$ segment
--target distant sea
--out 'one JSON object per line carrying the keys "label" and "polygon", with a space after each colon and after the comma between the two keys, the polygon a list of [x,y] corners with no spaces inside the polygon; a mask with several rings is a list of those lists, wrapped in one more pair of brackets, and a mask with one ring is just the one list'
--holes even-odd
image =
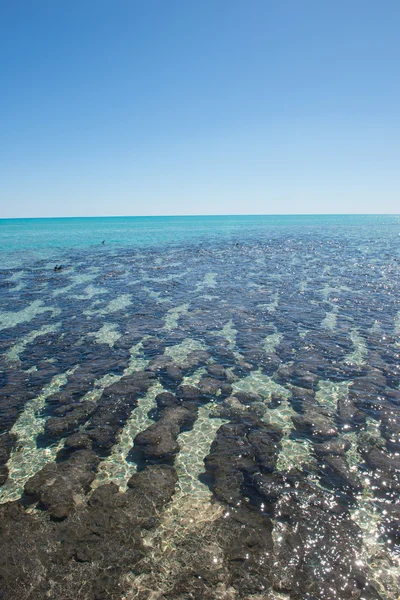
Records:
{"label": "distant sea", "polygon": [[364,598],[390,600],[400,597],[400,539],[398,534],[400,486],[400,215],[298,215],[288,216],[144,217],[24,219],[0,220],[0,503],[4,565],[0,578],[12,592],[5,599],[20,597],[45,598],[151,598],[145,590],[157,590],[157,599],[213,598],[354,600]]}
{"label": "distant sea", "polygon": [[332,235],[364,239],[378,231],[381,236],[397,236],[400,223],[400,216],[392,215],[249,215],[243,216],[143,217],[46,218],[30,219],[0,219],[0,251],[7,260],[14,262],[28,260],[32,257],[57,256],[57,251],[62,251],[92,249],[104,241],[114,249],[121,247],[144,248],[154,248],[189,243],[238,242],[250,240],[262,242],[290,235],[313,236],[322,237]]}

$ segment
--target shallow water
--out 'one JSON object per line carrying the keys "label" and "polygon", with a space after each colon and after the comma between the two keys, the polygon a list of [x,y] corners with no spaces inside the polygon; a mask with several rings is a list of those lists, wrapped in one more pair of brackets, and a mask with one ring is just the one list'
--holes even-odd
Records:
{"label": "shallow water", "polygon": [[[327,592],[333,559],[307,559],[316,587],[308,596],[301,590],[303,570],[282,587],[266,576],[265,590],[242,587],[223,563],[217,584],[206,583],[216,598],[332,598],[398,598],[400,593],[400,534],[396,531],[400,516],[386,516],[399,505],[400,399],[400,218],[396,216],[309,216],[301,217],[226,217],[0,220],[0,327],[1,379],[0,434],[16,434],[9,456],[1,459],[9,468],[8,478],[0,490],[2,503],[20,499],[25,483],[49,461],[64,460],[64,442],[74,433],[89,435],[103,413],[107,390],[130,375],[152,369],[155,375],[149,388],[113,428],[114,442],[106,449],[92,445],[100,460],[90,489],[115,481],[124,493],[130,476],[153,462],[174,465],[178,478],[175,492],[155,530],[142,536],[166,576],[124,574],[126,598],[164,598],[173,578],[181,571],[182,548],[196,539],[210,543],[206,528],[229,510],[213,473],[204,467],[204,458],[217,447],[213,443],[223,428],[250,418],[249,429],[270,425],[281,437],[272,473],[297,479],[296,487],[311,485],[321,497],[333,499],[359,528],[360,544],[354,568],[343,576],[347,582],[358,567],[362,572],[350,594],[345,584]],[[180,385],[210,386],[198,396],[195,420],[178,433],[179,452],[157,461],[142,456],[135,446],[135,436],[159,420],[156,395],[164,391],[179,395]],[[232,465],[232,469],[245,473],[238,501],[271,524],[276,552],[288,530],[273,501],[268,502],[253,482],[254,473],[267,474],[257,462],[253,470]],[[347,443],[340,469],[329,454],[318,454],[316,445],[331,440]],[[226,391],[208,373],[217,365],[222,368]],[[328,541],[340,557],[344,540],[336,534]],[[63,426],[70,411],[88,406],[71,425]],[[170,364],[182,374],[177,380],[165,372]],[[227,396],[237,394],[240,401],[227,405]],[[220,545],[215,550],[218,560],[225,555]],[[384,462],[373,462],[375,449]],[[46,427],[57,419],[58,430]],[[257,394],[244,400],[239,393]],[[80,495],[79,506],[86,504],[85,495]],[[186,592],[173,592],[178,599]]]}

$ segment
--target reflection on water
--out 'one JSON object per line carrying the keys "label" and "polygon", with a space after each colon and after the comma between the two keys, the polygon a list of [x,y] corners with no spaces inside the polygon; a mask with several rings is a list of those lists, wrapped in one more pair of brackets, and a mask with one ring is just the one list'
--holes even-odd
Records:
{"label": "reflection on water", "polygon": [[[92,448],[100,461],[88,497],[103,484],[115,482],[124,494],[131,474],[153,463],[133,461],[134,438],[160,418],[157,395],[168,391],[171,412],[182,406],[191,411],[192,421],[171,425],[180,449],[177,455],[152,461],[174,466],[178,479],[174,495],[153,529],[141,532],[150,566],[147,572],[124,574],[126,600],[166,598],[187,559],[186,548],[204,546],[204,591],[216,598],[280,600],[307,598],[306,586],[318,585],[313,597],[362,600],[363,596],[391,600],[400,596],[399,505],[400,481],[399,258],[392,252],[396,232],[386,224],[372,229],[346,226],[321,230],[286,227],[266,233],[257,227],[243,230],[240,242],[217,237],[205,244],[198,239],[169,247],[144,245],[139,252],[128,247],[73,250],[61,272],[54,273],[52,252],[43,250],[43,257],[26,255],[1,272],[0,298],[1,408],[0,466],[8,467],[8,478],[2,486],[2,503],[19,499],[27,480],[49,462],[67,460],[76,450]],[[223,465],[212,466],[239,483],[236,490],[248,512],[242,526],[249,529],[252,516],[261,514],[271,533],[270,554],[277,567],[291,573],[284,588],[270,581],[268,590],[246,588],[238,559],[228,559],[228,549],[210,533],[230,510],[213,489],[215,472],[205,467],[204,458],[223,449],[226,442],[243,448],[243,455],[226,450]],[[301,550],[296,535],[310,527],[307,510],[316,501],[321,536],[336,555],[311,559],[311,553],[302,555],[304,570],[284,554],[285,543]],[[106,394],[108,388],[134,373],[152,377],[148,388],[134,388],[138,403],[126,414],[120,400]],[[349,543],[339,525],[332,534],[332,506],[359,531],[350,569],[345,551]],[[261,440],[255,458],[249,449],[253,434],[261,435],[267,424],[279,433],[276,461],[266,438]],[[298,526],[280,517],[279,509],[299,492]],[[55,439],[47,437],[47,419],[68,420],[74,410],[78,416],[71,426],[61,428]],[[80,433],[85,446],[63,448],[68,436]],[[98,437],[100,433],[113,441],[108,446]],[[334,564],[338,576],[328,574]],[[237,424],[247,422],[245,433]],[[186,589],[177,600],[189,597]],[[87,414],[78,410],[90,404]]]}

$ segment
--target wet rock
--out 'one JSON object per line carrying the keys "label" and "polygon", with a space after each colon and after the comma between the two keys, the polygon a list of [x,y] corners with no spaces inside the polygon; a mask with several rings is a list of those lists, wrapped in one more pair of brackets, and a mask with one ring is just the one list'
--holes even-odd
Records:
{"label": "wet rock", "polygon": [[359,448],[367,464],[372,470],[372,474],[373,484],[375,488],[375,493],[379,495],[383,494],[389,498],[393,498],[395,494],[400,493],[400,459],[395,455],[386,453],[385,451],[374,446],[370,448],[363,445]]}
{"label": "wet rock", "polygon": [[180,385],[176,393],[177,398],[183,400],[192,400],[200,402],[204,400],[204,396],[199,388],[194,386],[188,385]]}
{"label": "wet rock", "polygon": [[382,410],[380,414],[381,424],[381,431],[382,435],[386,440],[386,444],[389,451],[394,452],[400,452],[400,412],[392,408],[387,408]]}
{"label": "wet rock", "polygon": [[344,456],[351,446],[351,444],[349,440],[345,438],[336,438],[330,440],[323,443],[313,445],[313,449],[316,455],[320,457],[328,455],[340,456]]}
{"label": "wet rock", "polygon": [[293,365],[289,370],[289,377],[292,384],[299,387],[309,389],[316,389],[319,380],[319,376],[315,373],[311,372],[302,366],[298,364],[299,365]]}
{"label": "wet rock", "polygon": [[165,347],[165,340],[154,337],[148,337],[142,341],[142,345],[143,353],[147,356],[152,356],[159,355],[163,354]]}
{"label": "wet rock", "polygon": [[179,383],[181,382],[183,378],[183,374],[182,370],[178,365],[174,364],[170,364],[169,366],[168,364],[165,370],[167,378],[168,378],[174,382]]}
{"label": "wet rock", "polygon": [[[266,591],[271,586],[272,560],[272,548],[271,525],[269,520],[246,507],[238,509],[230,507],[225,514],[217,519],[199,526],[188,536],[184,536],[182,540],[177,540],[173,557],[173,571],[170,575],[163,597],[167,600],[214,600],[219,597],[229,600],[235,597],[245,598],[258,597],[265,599],[269,598]],[[157,571],[157,559],[147,559],[143,568],[143,574]]]}
{"label": "wet rock", "polygon": [[398,409],[399,409],[400,405],[400,390],[398,389],[394,389],[387,387],[385,389],[385,398]]}
{"label": "wet rock", "polygon": [[137,406],[138,398],[147,391],[152,384],[154,379],[154,373],[145,371],[141,371],[125,377],[105,389],[97,405],[87,426],[87,433],[93,442],[93,447],[102,451],[109,451],[115,443],[118,434],[123,427],[130,415],[133,409]]}
{"label": "wet rock", "polygon": [[227,373],[226,374],[226,370],[222,365],[216,364],[211,364],[206,367],[206,370],[211,377],[222,380],[226,379]]}
{"label": "wet rock", "polygon": [[183,427],[193,424],[196,417],[196,413],[187,409],[183,406],[179,406],[174,408],[167,408],[163,410],[162,415],[159,420],[137,435],[134,442],[136,448],[140,449],[146,459],[161,459],[171,457],[178,453],[180,449],[177,438]]}
{"label": "wet rock", "polygon": [[241,415],[252,415],[260,418],[264,416],[267,410],[266,406],[263,401],[253,402],[250,404],[244,404],[240,402],[236,396],[230,396],[220,405],[216,409],[217,414],[220,406],[220,416],[223,418],[228,418],[235,421],[239,420]]}
{"label": "wet rock", "polygon": [[185,360],[182,362],[181,367],[184,371],[188,371],[192,370],[196,368],[204,367],[210,358],[210,354],[203,350],[195,350],[190,352],[189,352]]}
{"label": "wet rock", "polygon": [[7,433],[15,423],[24,407],[27,402],[36,396],[35,389],[28,389],[29,380],[29,376],[24,373],[14,372],[8,374],[8,383],[1,388],[0,405],[0,434]]}
{"label": "wet rock", "polygon": [[282,363],[278,368],[274,376],[274,380],[278,383],[282,385],[283,385],[287,384],[291,382],[291,370],[289,365],[285,363]]}
{"label": "wet rock", "polygon": [[209,345],[213,347],[213,356],[218,363],[225,368],[233,367],[236,363],[236,357],[233,351],[227,348],[219,347],[214,346],[212,343]]}
{"label": "wet rock", "polygon": [[356,406],[363,410],[371,411],[374,410],[380,410],[386,403],[383,395],[386,385],[386,378],[378,371],[373,371],[369,376],[359,377],[349,384],[349,397],[354,400]]}
{"label": "wet rock", "polygon": [[206,468],[213,480],[212,490],[218,499],[230,505],[236,506],[241,505],[244,499],[242,494],[246,476],[250,476],[259,470],[263,472],[269,472],[274,471],[280,447],[281,432],[276,428],[261,421],[256,417],[249,414],[245,417],[241,415],[237,421],[229,424],[222,425],[218,431],[216,437],[211,446],[210,453],[204,460]]}
{"label": "wet rock", "polygon": [[173,394],[169,392],[162,392],[156,396],[156,402],[159,409],[162,410],[165,408],[175,407],[179,405],[181,403],[180,402],[177,397]]}
{"label": "wet rock", "polygon": [[168,356],[160,355],[162,356],[157,356],[152,359],[146,367],[146,371],[155,373],[162,372],[173,365],[173,359]]}
{"label": "wet rock", "polygon": [[346,430],[353,429],[365,423],[366,416],[364,412],[357,407],[353,400],[348,397],[344,398],[340,398],[338,401],[338,408],[337,412],[338,416],[338,422],[341,427]]}
{"label": "wet rock", "polygon": [[250,412],[254,413],[256,416],[261,417],[266,413],[266,406],[261,402],[256,402],[248,406],[243,405],[235,396],[230,396],[224,400],[221,404],[219,404],[213,409],[212,414],[213,417],[232,419],[238,419],[242,415],[248,414]]}
{"label": "wet rock", "polygon": [[1,464],[3,465],[0,465],[0,485],[2,485],[7,481],[9,473],[7,466],[5,464]]}
{"label": "wet rock", "polygon": [[232,386],[228,383],[221,383],[220,386],[220,396],[225,398],[231,395],[233,390]]}
{"label": "wet rock", "polygon": [[65,447],[72,450],[87,449],[92,449],[92,441],[89,436],[83,433],[75,433],[67,438],[65,441]]}
{"label": "wet rock", "polygon": [[217,525],[220,542],[224,550],[225,560],[229,574],[228,581],[233,588],[238,590],[240,597],[246,598],[250,594],[263,594],[272,584],[272,553],[273,545],[271,533],[272,528],[271,521],[245,507],[237,509],[233,509],[228,518],[221,520]]}
{"label": "wet rock", "polygon": [[81,404],[69,406],[65,406],[64,409],[65,414],[62,416],[51,417],[46,421],[45,430],[46,435],[54,439],[58,439],[78,429],[79,426],[87,421],[90,416],[96,410],[96,405],[92,402],[82,402]]}
{"label": "wet rock", "polygon": [[234,393],[234,397],[238,400],[244,405],[250,405],[253,403],[257,403],[262,402],[262,397],[259,395],[253,392],[247,392],[235,391]]}
{"label": "wet rock", "polygon": [[359,588],[355,573],[359,571],[355,563],[361,548],[361,532],[346,510],[337,503],[331,495],[315,488],[300,479],[288,493],[281,494],[274,506],[274,559],[273,588],[290,593],[290,597],[299,600],[305,598],[314,598],[324,600],[330,600],[333,596],[345,600],[355,598]]}
{"label": "wet rock", "polygon": [[6,464],[10,456],[11,452],[15,445],[17,440],[17,435],[10,433],[6,433],[0,436],[0,485],[3,485],[8,478],[8,469]]}
{"label": "wet rock", "polygon": [[206,396],[210,397],[220,395],[220,381],[216,379],[209,377],[202,377],[198,385],[200,392]]}
{"label": "wet rock", "polygon": [[274,504],[283,493],[287,493],[293,486],[290,480],[285,474],[275,472],[273,473],[256,473],[251,480],[259,496],[268,504]]}
{"label": "wet rock", "polygon": [[268,425],[265,427],[258,425],[254,430],[250,431],[247,437],[252,447],[254,454],[254,459],[262,472],[271,472],[275,470],[276,464],[280,449],[280,441],[282,437],[282,433],[280,429],[272,425]]}
{"label": "wet rock", "polygon": [[91,441],[93,447],[98,451],[100,455],[107,455],[117,440],[117,429],[106,425],[96,427],[91,426],[87,429],[87,433]]}
{"label": "wet rock", "polygon": [[235,361],[234,372],[234,374],[239,378],[244,377],[250,374],[250,372],[254,369],[254,365],[253,364],[246,361],[242,358],[240,358]]}
{"label": "wet rock", "polygon": [[395,503],[391,503],[386,502],[378,504],[382,512],[382,520],[380,524],[379,528],[381,532],[392,544],[398,546],[400,549],[400,506]]}
{"label": "wet rock", "polygon": [[129,480],[127,485],[131,492],[131,494],[135,494],[135,498],[139,501],[144,498],[149,499],[158,510],[171,499],[178,479],[176,471],[173,467],[166,465],[150,465],[142,471],[133,474]]}
{"label": "wet rock", "polygon": [[78,450],[66,461],[62,463],[49,463],[27,481],[24,487],[25,494],[35,501],[39,501],[40,505],[55,519],[64,519],[75,505],[79,498],[87,492],[95,476],[95,470],[98,464],[99,460],[94,453],[88,450]]}
{"label": "wet rock", "polygon": [[273,352],[270,352],[266,354],[264,359],[261,365],[262,372],[268,376],[273,376],[277,371],[281,364],[281,360],[277,354]]}
{"label": "wet rock", "polygon": [[359,493],[362,489],[362,485],[356,473],[352,472],[343,456],[339,456],[325,455],[321,464],[321,468],[322,482],[326,485],[354,493]]}
{"label": "wet rock", "polygon": [[211,446],[210,453],[204,460],[206,470],[212,475],[213,481],[212,491],[218,499],[230,505],[236,506],[241,504],[243,500],[241,492],[244,481],[243,472],[250,470],[253,465],[253,453],[251,445],[245,437],[245,429],[236,424],[223,425],[218,431],[216,437]]}
{"label": "wet rock", "polygon": [[292,416],[292,420],[297,430],[308,434],[317,441],[333,437],[338,435],[338,431],[337,429],[329,418],[321,413],[316,411],[310,411],[302,415],[296,415]]}

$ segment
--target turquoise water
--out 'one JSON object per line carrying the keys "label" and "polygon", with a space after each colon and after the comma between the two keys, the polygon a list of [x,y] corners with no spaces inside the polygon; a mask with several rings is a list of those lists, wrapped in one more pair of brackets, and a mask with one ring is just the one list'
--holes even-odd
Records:
{"label": "turquoise water", "polygon": [[[203,597],[218,597],[228,589],[230,597],[258,600],[264,587],[272,599],[362,600],[363,589],[369,598],[391,600],[400,596],[400,540],[395,532],[400,486],[400,216],[303,215],[295,216],[153,217],[0,220],[0,502],[22,502],[28,513],[26,539],[36,540],[35,523],[43,527],[37,562],[45,575],[40,580],[23,573],[24,585],[37,599],[53,593],[62,600],[65,578],[76,583],[75,597],[96,598],[92,588],[81,597],[81,590],[96,584],[100,570],[107,569],[107,539],[103,551],[105,563],[86,562],[85,571],[76,571],[74,559],[65,563],[52,536],[71,522],[85,523],[91,510],[89,498],[102,484],[116,483],[124,499],[130,476],[154,463],[174,467],[177,478],[176,490],[152,532],[142,531],[148,561],[139,578],[130,564],[114,589],[125,588],[116,598],[151,600],[144,590],[158,589],[161,596],[180,580],[180,600],[195,596],[185,571],[190,547],[204,574],[218,567],[220,576]],[[240,519],[258,540],[247,549],[259,588],[251,591],[237,556],[231,560],[221,530],[228,540],[236,536],[228,521],[241,507]],[[154,426],[166,417],[161,392],[169,392],[169,402],[190,412],[190,422],[171,430],[163,426],[161,440],[170,449],[163,454],[151,445],[144,451],[136,435],[154,435]],[[77,440],[96,455],[97,467],[85,475],[91,488],[68,487],[57,469],[78,454]],[[57,506],[42,498],[55,482],[61,496],[72,504],[63,522],[40,519],[43,510],[53,518]],[[41,499],[21,497],[31,476],[46,473],[49,465],[54,469]],[[132,377],[148,378],[150,383],[132,393]],[[48,553],[61,572],[49,572]],[[20,556],[10,540],[7,556]],[[263,556],[256,552],[269,539]],[[301,557],[293,571],[293,555]],[[280,442],[271,442],[271,430]]]}
{"label": "turquoise water", "polygon": [[217,239],[241,241],[242,237],[255,236],[262,241],[267,241],[271,237],[288,234],[321,234],[323,229],[325,234],[334,234],[345,228],[345,235],[373,235],[376,227],[380,228],[381,234],[397,232],[400,222],[400,217],[396,215],[250,215],[244,216],[144,217],[9,219],[0,219],[0,252],[7,253],[11,252],[28,251],[33,253],[51,249],[86,248],[98,245],[104,240],[113,247],[128,246],[137,248],[160,246],[167,244],[180,244],[193,241],[196,243],[210,241]]}

